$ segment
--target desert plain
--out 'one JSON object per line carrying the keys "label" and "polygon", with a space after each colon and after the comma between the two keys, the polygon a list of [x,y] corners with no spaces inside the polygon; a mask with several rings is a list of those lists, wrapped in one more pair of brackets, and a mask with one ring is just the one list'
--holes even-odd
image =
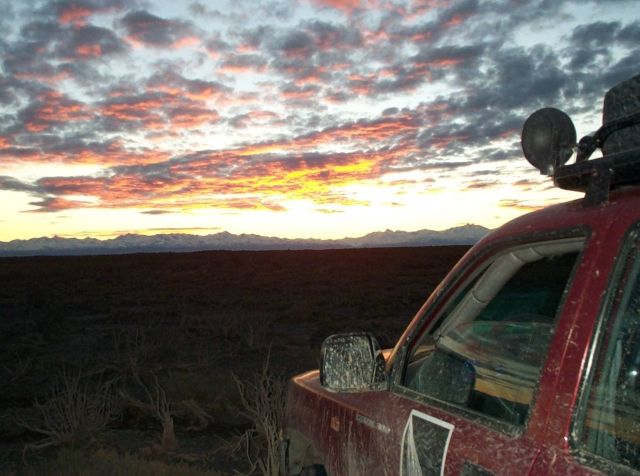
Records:
{"label": "desert plain", "polygon": [[263,390],[273,398],[276,414],[282,410],[285,380],[296,374],[318,366],[321,342],[330,334],[351,331],[371,331],[385,347],[392,347],[419,307],[468,247],[464,246],[286,251],[219,251],[118,255],[0,258],[0,474],[171,474],[216,475],[265,473],[268,445],[251,412],[258,409],[255,394]]}

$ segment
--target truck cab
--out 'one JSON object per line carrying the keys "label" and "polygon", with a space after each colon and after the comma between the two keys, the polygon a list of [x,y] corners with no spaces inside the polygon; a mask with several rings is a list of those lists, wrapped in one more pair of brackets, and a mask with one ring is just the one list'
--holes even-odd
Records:
{"label": "truck cab", "polygon": [[[524,215],[496,229],[471,248],[421,307],[393,349],[382,350],[372,334],[364,332],[329,336],[322,345],[321,368],[292,378],[289,385],[285,426],[281,444],[281,470],[284,475],[461,475],[465,476],[577,474],[640,474],[640,75],[612,88],[605,97],[602,128],[576,143],[575,129],[567,115],[551,107],[536,112],[525,122],[521,141],[525,157],[562,188],[584,192],[585,197]],[[589,158],[598,147],[603,157]]]}

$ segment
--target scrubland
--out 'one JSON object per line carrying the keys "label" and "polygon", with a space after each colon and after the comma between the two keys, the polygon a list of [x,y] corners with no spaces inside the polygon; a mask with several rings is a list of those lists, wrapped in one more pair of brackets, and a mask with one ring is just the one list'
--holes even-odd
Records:
{"label": "scrubland", "polygon": [[284,401],[284,382],[292,375],[318,366],[320,343],[329,334],[355,330],[371,330],[385,346],[392,346],[424,300],[468,247],[439,247],[304,251],[166,253],[110,256],[1,258],[0,267],[0,474],[97,474],[184,475],[268,474],[274,471],[273,439]]}

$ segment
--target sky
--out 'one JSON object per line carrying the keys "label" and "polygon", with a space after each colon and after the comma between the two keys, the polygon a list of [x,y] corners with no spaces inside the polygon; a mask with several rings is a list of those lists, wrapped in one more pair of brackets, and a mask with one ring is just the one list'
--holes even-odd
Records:
{"label": "sky", "polygon": [[290,238],[340,238],[384,230],[444,229],[471,223],[493,228],[523,213],[579,196],[559,189],[524,160],[520,145],[521,128],[526,117],[540,107],[556,106],[572,116],[580,137],[601,126],[602,97],[608,88],[640,72],[640,14],[635,1],[475,0],[247,0],[175,1],[112,0],[0,1],[0,242],[44,236],[110,238],[129,233],[249,233]]}

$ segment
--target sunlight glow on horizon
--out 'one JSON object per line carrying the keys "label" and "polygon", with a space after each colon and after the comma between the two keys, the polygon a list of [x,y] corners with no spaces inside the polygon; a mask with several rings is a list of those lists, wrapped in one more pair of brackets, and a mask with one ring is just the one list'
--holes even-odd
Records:
{"label": "sunlight glow on horizon", "polygon": [[527,116],[542,106],[555,106],[571,114],[580,137],[600,127],[603,95],[608,88],[638,72],[640,23],[631,0],[602,6],[598,1],[510,4],[507,17],[500,3],[450,2],[440,5],[411,0],[337,2],[332,0],[279,0],[268,5],[248,0],[195,2],[96,0],[36,1],[29,5],[8,3],[0,23],[6,33],[0,59],[0,241],[48,236],[111,238],[124,234],[188,233],[207,234],[223,231],[289,238],[345,238],[383,230],[441,230],[469,223],[494,228],[523,213],[578,195],[552,188],[552,182],[527,164],[519,147],[520,128]]}

